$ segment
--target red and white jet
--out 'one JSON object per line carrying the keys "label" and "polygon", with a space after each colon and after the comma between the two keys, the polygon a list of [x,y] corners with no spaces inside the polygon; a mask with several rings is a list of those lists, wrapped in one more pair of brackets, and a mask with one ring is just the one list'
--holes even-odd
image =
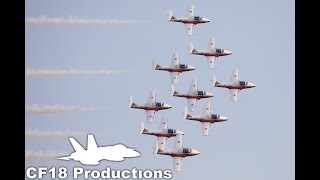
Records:
{"label": "red and white jet", "polygon": [[177,84],[178,77],[180,73],[190,71],[195,70],[195,67],[194,67],[190,65],[184,64],[180,64],[180,57],[178,52],[177,52],[173,54],[172,60],[170,66],[167,66],[165,67],[155,63],[154,61],[153,64],[153,68],[156,70],[168,71],[170,73],[171,83],[172,84]]}
{"label": "red and white jet", "polygon": [[177,135],[176,137],[174,146],[172,150],[165,150],[158,147],[158,143],[155,143],[154,146],[154,154],[167,155],[171,156],[172,158],[173,163],[173,167],[175,171],[181,171],[181,165],[182,159],[186,157],[191,156],[199,155],[200,153],[200,152],[194,149],[188,148],[184,148],[182,142],[182,135]]}
{"label": "red and white jet", "polygon": [[204,106],[202,115],[198,116],[193,116],[189,114],[187,108],[185,107],[183,114],[183,118],[187,120],[199,121],[201,123],[201,127],[203,136],[208,136],[209,134],[209,128],[211,124],[218,122],[223,122],[228,120],[228,118],[224,116],[217,114],[212,114],[211,111],[211,103],[209,100]]}
{"label": "red and white jet", "polygon": [[180,22],[185,24],[187,29],[187,33],[189,36],[192,35],[192,30],[193,26],[197,25],[198,24],[207,23],[211,21],[208,18],[197,16],[194,15],[194,7],[195,6],[191,5],[188,10],[187,12],[187,16],[185,17],[178,17],[173,16],[172,10],[169,10],[168,17],[168,21],[175,22]]}
{"label": "red and white jet", "polygon": [[227,83],[221,83],[217,81],[215,76],[214,74],[211,80],[213,86],[216,87],[228,88],[230,93],[231,101],[236,102],[237,102],[240,90],[245,89],[256,87],[257,86],[253,83],[245,81],[239,81],[238,69],[234,69],[232,73],[231,80],[231,82]]}
{"label": "red and white jet", "polygon": [[204,91],[199,91],[198,88],[198,81],[195,79],[193,79],[190,85],[189,90],[187,93],[183,94],[179,93],[180,92],[175,91],[175,89],[174,85],[171,85],[171,91],[170,95],[172,96],[179,97],[187,98],[188,102],[188,106],[190,111],[195,111],[196,104],[197,100],[199,100],[205,98],[209,98],[214,96],[213,93],[208,92]]}
{"label": "red and white jet", "polygon": [[160,149],[164,149],[165,144],[167,139],[169,138],[181,134],[179,135],[184,135],[184,131],[183,133],[182,131],[170,128],[168,128],[168,119],[167,117],[163,117],[158,130],[149,130],[145,129],[143,122],[142,121],[139,127],[139,132],[140,134],[151,135],[156,136],[157,138],[158,145]]}
{"label": "red and white jet", "polygon": [[189,54],[198,55],[202,55],[206,57],[209,68],[213,69],[214,67],[214,65],[215,59],[221,56],[225,56],[233,54],[232,53],[231,51],[224,49],[216,48],[215,41],[215,39],[214,38],[210,38],[207,50],[197,50],[193,48],[193,44],[191,42],[188,48]]}
{"label": "red and white jet", "polygon": [[164,110],[172,108],[172,106],[168,104],[160,102],[156,102],[156,93],[155,91],[151,91],[149,94],[147,102],[145,105],[139,105],[133,102],[132,96],[129,97],[128,106],[130,108],[142,109],[145,110],[146,114],[146,118],[148,122],[152,122],[154,118],[155,112],[160,110]]}

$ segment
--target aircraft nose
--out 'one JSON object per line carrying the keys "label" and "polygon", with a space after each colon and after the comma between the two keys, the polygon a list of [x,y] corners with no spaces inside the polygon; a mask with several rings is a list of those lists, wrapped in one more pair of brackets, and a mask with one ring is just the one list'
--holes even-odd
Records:
{"label": "aircraft nose", "polygon": [[188,67],[193,70],[195,70],[195,67],[190,65]]}
{"label": "aircraft nose", "polygon": [[225,50],[225,53],[229,55],[233,54],[232,53],[231,51],[227,50]]}
{"label": "aircraft nose", "polygon": [[200,152],[196,150],[192,150],[192,153],[197,155],[201,153]]}
{"label": "aircraft nose", "polygon": [[229,119],[227,117],[223,116],[220,115],[220,119],[223,120],[227,121]]}
{"label": "aircraft nose", "polygon": [[207,95],[211,97],[215,96],[212,94],[214,93],[209,92],[207,92]]}
{"label": "aircraft nose", "polygon": [[177,130],[176,134],[180,135],[184,135],[184,132],[179,130]]}
{"label": "aircraft nose", "polygon": [[165,104],[165,107],[168,108],[172,108],[172,106],[168,104]]}
{"label": "aircraft nose", "polygon": [[256,85],[254,83],[250,83],[250,84],[252,87],[256,87]]}
{"label": "aircraft nose", "polygon": [[211,21],[207,18],[204,19],[208,22],[209,22]]}

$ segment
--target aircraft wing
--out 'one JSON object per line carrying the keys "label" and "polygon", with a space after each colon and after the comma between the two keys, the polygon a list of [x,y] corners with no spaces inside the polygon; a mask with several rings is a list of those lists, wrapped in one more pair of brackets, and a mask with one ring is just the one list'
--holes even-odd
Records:
{"label": "aircraft wing", "polygon": [[234,69],[232,73],[231,80],[231,82],[234,82],[239,81],[238,69]]}
{"label": "aircraft wing", "polygon": [[204,106],[202,116],[206,116],[211,114],[211,101],[208,101]]}
{"label": "aircraft wing", "polygon": [[156,100],[156,92],[154,91],[150,91],[147,102],[146,106],[147,105],[151,106],[151,105],[155,104]]}
{"label": "aircraft wing", "polygon": [[174,66],[179,64],[180,62],[180,57],[178,52],[175,52],[173,55],[171,63],[171,66]]}
{"label": "aircraft wing", "polygon": [[168,127],[168,118],[167,117],[163,117],[161,122],[159,126],[159,130],[167,129]]}
{"label": "aircraft wing", "polygon": [[146,118],[148,122],[152,122],[154,118],[155,112],[154,110],[148,110],[144,111],[146,112]]}
{"label": "aircraft wing", "polygon": [[191,5],[188,10],[187,13],[187,17],[193,17],[194,15],[194,7],[195,6]]}
{"label": "aircraft wing", "polygon": [[213,69],[214,68],[214,64],[216,57],[214,56],[206,56],[207,61],[209,68]]}
{"label": "aircraft wing", "polygon": [[201,122],[201,127],[203,136],[208,136],[209,132],[209,128],[211,123],[209,122]]}
{"label": "aircraft wing", "polygon": [[187,99],[188,103],[189,110],[193,112],[195,111],[197,99]]}
{"label": "aircraft wing", "polygon": [[177,84],[179,73],[180,72],[169,72],[170,74],[171,84]]}
{"label": "aircraft wing", "polygon": [[239,93],[239,90],[237,89],[229,89],[231,101],[236,102],[237,102],[238,97]]}
{"label": "aircraft wing", "polygon": [[158,145],[158,147],[160,150],[164,150],[165,145],[167,138],[165,137],[157,137]]}
{"label": "aircraft wing", "polygon": [[183,148],[182,141],[182,135],[180,134],[178,135],[176,135],[175,142],[173,149],[175,152],[175,150],[179,150]]}
{"label": "aircraft wing", "polygon": [[215,40],[215,38],[210,38],[208,45],[208,50],[211,50],[216,49]]}
{"label": "aircraft wing", "polygon": [[172,157],[173,165],[174,170],[177,171],[181,171],[181,167],[182,157]]}
{"label": "aircraft wing", "polygon": [[187,32],[187,33],[190,37],[192,34],[193,26],[195,25],[191,24],[185,24]]}

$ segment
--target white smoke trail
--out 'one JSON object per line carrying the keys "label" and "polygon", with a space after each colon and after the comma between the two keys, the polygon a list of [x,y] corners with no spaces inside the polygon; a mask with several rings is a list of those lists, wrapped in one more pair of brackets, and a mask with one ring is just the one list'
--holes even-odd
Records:
{"label": "white smoke trail", "polygon": [[30,105],[25,107],[25,111],[26,113],[37,114],[55,113],[70,112],[83,112],[92,111],[95,109],[91,107],[74,106],[56,105],[45,105],[41,106],[36,104],[32,105]]}
{"label": "white smoke trail", "polygon": [[29,128],[25,130],[25,138],[37,138],[54,137],[74,137],[72,136],[83,137],[87,135],[84,132],[80,131],[75,132],[67,130],[61,131],[57,131],[41,130]]}
{"label": "white smoke trail", "polygon": [[104,24],[130,24],[145,23],[144,21],[126,20],[115,20],[95,19],[83,19],[74,17],[62,18],[50,18],[43,16],[35,18],[29,17],[31,18],[25,18],[25,24],[36,25],[42,24],[59,25],[85,25]]}
{"label": "white smoke trail", "polygon": [[44,77],[63,76],[86,76],[103,74],[122,73],[127,72],[129,71],[121,70],[108,70],[104,69],[100,70],[79,70],[75,69],[65,70],[35,70],[28,68],[25,71],[25,76],[28,77]]}
{"label": "white smoke trail", "polygon": [[57,157],[66,156],[70,154],[71,153],[63,152],[37,152],[29,151],[25,151],[25,160],[53,160],[57,158]]}

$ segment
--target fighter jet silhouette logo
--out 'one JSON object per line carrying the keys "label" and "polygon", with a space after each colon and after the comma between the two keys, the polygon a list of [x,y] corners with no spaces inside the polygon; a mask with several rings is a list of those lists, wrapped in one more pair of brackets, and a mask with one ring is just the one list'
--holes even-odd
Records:
{"label": "fighter jet silhouette logo", "polygon": [[123,144],[119,144],[108,146],[104,146],[98,147],[95,140],[94,135],[90,134],[87,137],[87,149],[84,149],[74,138],[70,137],[69,140],[75,151],[75,152],[71,153],[70,156],[60,157],[56,159],[63,160],[69,160],[80,161],[81,164],[88,165],[97,165],[99,164],[101,160],[116,161],[123,161],[125,158],[138,157],[141,155],[139,152],[134,149],[128,148],[124,145]]}

